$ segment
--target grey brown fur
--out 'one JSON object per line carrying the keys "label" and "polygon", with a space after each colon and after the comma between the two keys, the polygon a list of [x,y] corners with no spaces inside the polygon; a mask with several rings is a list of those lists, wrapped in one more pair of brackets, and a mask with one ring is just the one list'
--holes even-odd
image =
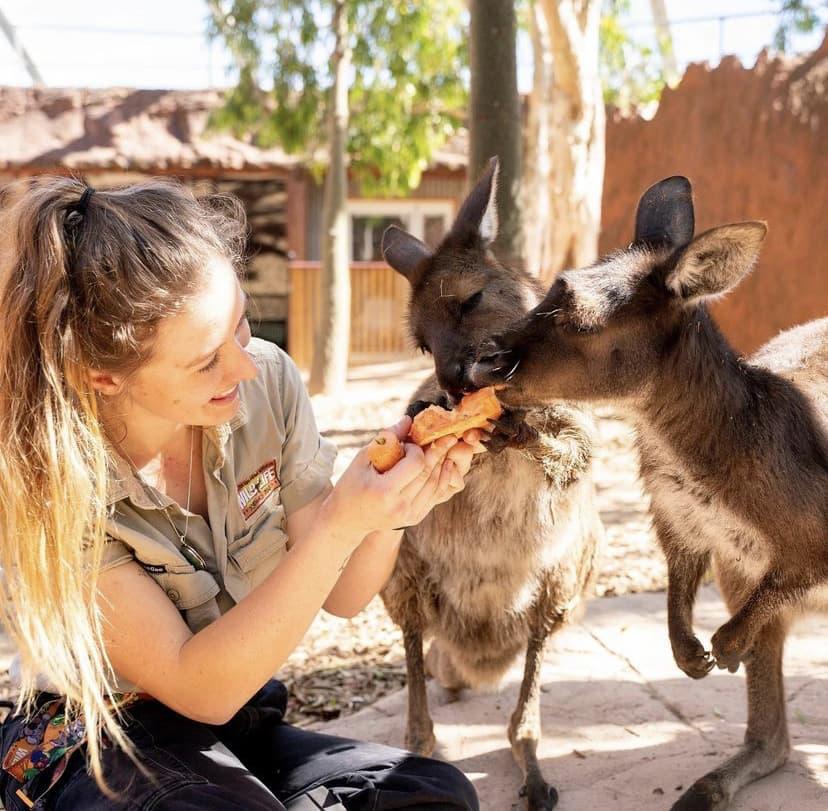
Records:
{"label": "grey brown fur", "polygon": [[[426,669],[449,691],[496,684],[522,651],[526,651],[525,672],[518,701],[508,729],[514,757],[523,770],[528,807],[533,811],[555,807],[557,792],[545,782],[538,764],[540,668],[546,639],[575,615],[590,587],[602,532],[591,479],[591,419],[582,409],[558,402],[526,413],[507,413],[490,442],[490,452],[476,456],[462,492],[436,509],[419,525],[405,531],[398,563],[382,595],[391,617],[403,630],[407,658],[409,707],[406,745],[417,753],[430,753],[435,743],[425,690]],[[432,402],[450,406],[469,387],[467,373],[475,345],[526,312],[540,299],[540,290],[531,276],[499,265],[487,248],[497,230],[493,199],[497,164],[493,162],[462,208],[450,233],[435,253],[402,230],[390,228],[383,241],[385,258],[411,282],[410,329],[418,344],[434,356],[436,372],[415,394],[411,413]],[[434,638],[426,660],[423,656],[423,642]]]}
{"label": "grey brown fur", "polygon": [[[744,745],[735,756],[695,783],[673,807],[678,811],[722,811],[739,788],[781,766],[789,752],[782,673],[783,643],[791,621],[803,611],[828,607],[828,318],[812,322],[778,336],[748,362],[737,356],[717,329],[702,302],[730,290],[752,267],[766,230],[764,223],[753,222],[717,227],[693,239],[693,211],[689,181],[672,177],[649,189],[639,204],[635,240],[630,247],[586,269],[564,273],[535,311],[483,348],[471,376],[479,386],[509,378],[511,387],[501,394],[506,403],[536,406],[554,397],[612,402],[627,408],[637,424],[642,479],[651,496],[654,525],[668,564],[668,627],[676,663],[692,678],[703,678],[714,665],[734,671],[743,661],[747,672],[748,724]],[[712,655],[707,654],[691,628],[696,590],[711,560],[732,618],[712,636]]]}

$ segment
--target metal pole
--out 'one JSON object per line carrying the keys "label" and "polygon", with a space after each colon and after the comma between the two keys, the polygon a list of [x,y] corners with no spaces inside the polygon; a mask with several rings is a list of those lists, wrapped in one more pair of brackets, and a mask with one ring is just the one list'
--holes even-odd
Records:
{"label": "metal pole", "polygon": [[34,84],[39,87],[45,83],[36,66],[19,39],[15,29],[1,9],[0,10],[0,29],[2,29],[12,48],[18,55],[21,59]]}

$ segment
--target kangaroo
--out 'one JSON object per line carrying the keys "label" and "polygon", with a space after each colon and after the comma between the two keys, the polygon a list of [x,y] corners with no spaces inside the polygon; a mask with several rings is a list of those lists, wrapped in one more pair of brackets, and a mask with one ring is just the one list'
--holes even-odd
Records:
{"label": "kangaroo", "polygon": [[[490,452],[476,456],[464,489],[449,502],[436,507],[422,523],[405,531],[398,562],[381,595],[390,615],[403,631],[408,677],[408,713],[406,745],[416,753],[430,754],[435,744],[425,685],[426,668],[449,691],[496,684],[523,649],[527,653],[519,700],[507,730],[513,754],[524,775],[523,793],[531,811],[553,809],[558,792],[545,781],[538,765],[540,669],[547,638],[573,618],[591,585],[603,529],[595,506],[591,469],[592,422],[585,410],[558,402],[528,412],[506,412],[488,443]],[[529,274],[500,265],[488,248],[498,233],[495,197],[498,163],[495,158],[461,207],[450,232],[435,251],[394,225],[383,234],[383,254],[387,262],[411,283],[408,322],[416,344],[434,357],[436,372],[419,387],[408,410],[412,416],[432,402],[451,408],[470,387],[467,374],[477,344],[530,310],[542,297],[542,289]],[[424,661],[423,642],[428,636],[434,640]]]}
{"label": "kangaroo", "polygon": [[[505,381],[503,403],[536,407],[555,398],[610,402],[627,408],[636,423],[642,480],[651,497],[654,526],[668,565],[668,631],[676,663],[688,676],[702,679],[714,665],[734,672],[743,661],[747,674],[748,722],[744,746],[730,759],[694,783],[673,807],[675,811],[725,810],[740,787],[779,768],[789,754],[782,672],[782,647],[791,621],[805,609],[828,610],[828,391],[828,317],[780,334],[748,362],[736,355],[710,318],[704,302],[729,291],[751,270],[767,230],[763,222],[746,222],[716,227],[694,238],[692,191],[688,179],[674,176],[650,187],[639,202],[633,243],[587,268],[561,273],[541,303],[502,335],[481,346],[470,376],[477,387]],[[707,654],[691,628],[696,591],[711,559],[731,617],[712,637],[712,655]]]}

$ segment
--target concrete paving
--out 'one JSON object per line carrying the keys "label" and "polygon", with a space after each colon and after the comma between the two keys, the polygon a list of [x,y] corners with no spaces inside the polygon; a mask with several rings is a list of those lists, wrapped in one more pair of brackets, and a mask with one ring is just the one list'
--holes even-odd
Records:
{"label": "concrete paving", "polygon": [[[685,788],[735,751],[745,734],[746,704],[743,669],[736,675],[716,670],[701,682],[690,680],[674,666],[667,639],[665,594],[653,593],[593,600],[583,621],[556,636],[544,661],[542,704],[543,738],[539,751],[545,776],[560,791],[559,811],[640,811],[669,808]],[[785,666],[788,713],[793,752],[787,766],[741,791],[732,811],[826,811],[828,807],[828,617],[803,619],[789,638]],[[522,662],[510,670],[500,691],[488,694],[468,692],[458,701],[450,704],[437,684],[429,682],[429,695],[438,743],[436,755],[457,764],[475,783],[484,811],[508,811],[521,808],[517,796],[522,781],[506,738],[506,725],[517,698]],[[403,690],[350,717],[315,726],[330,733],[403,746],[407,696]],[[701,591],[696,614],[696,630],[704,644],[728,615],[713,586]]]}

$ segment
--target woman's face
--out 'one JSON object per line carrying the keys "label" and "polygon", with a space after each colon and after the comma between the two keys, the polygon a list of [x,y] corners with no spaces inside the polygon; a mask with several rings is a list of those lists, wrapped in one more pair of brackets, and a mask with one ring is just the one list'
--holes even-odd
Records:
{"label": "woman's face", "polygon": [[203,286],[176,315],[163,319],[159,324],[150,359],[130,378],[125,387],[125,398],[129,409],[140,409],[144,414],[176,423],[205,426],[217,425],[232,419],[239,407],[238,383],[257,377],[257,368],[245,349],[252,336],[246,314],[246,297],[230,264],[226,259],[217,258],[205,269]]}

